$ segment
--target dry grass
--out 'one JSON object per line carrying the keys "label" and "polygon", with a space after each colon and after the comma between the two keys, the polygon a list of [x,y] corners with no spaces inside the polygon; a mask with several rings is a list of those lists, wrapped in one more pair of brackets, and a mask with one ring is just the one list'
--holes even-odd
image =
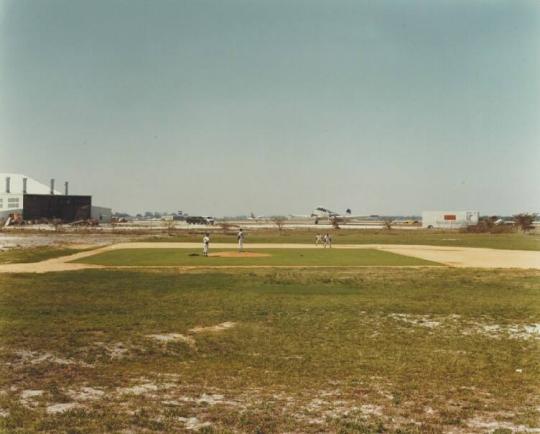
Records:
{"label": "dry grass", "polygon": [[202,273],[90,271],[54,274],[0,276],[1,347],[0,426],[5,432],[177,432],[197,430],[208,432],[466,432],[539,430],[540,378],[539,365],[540,273],[529,271],[490,271],[446,269],[400,270],[365,269],[361,270]]}

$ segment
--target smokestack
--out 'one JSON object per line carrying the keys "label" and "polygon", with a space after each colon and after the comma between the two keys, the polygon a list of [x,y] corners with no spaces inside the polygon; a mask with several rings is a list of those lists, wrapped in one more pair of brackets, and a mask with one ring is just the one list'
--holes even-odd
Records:
{"label": "smokestack", "polygon": [[54,178],[50,180],[50,194],[53,195],[54,195],[54,188],[55,180]]}
{"label": "smokestack", "polygon": [[6,193],[10,193],[10,177],[6,177],[5,182],[6,180]]}
{"label": "smokestack", "polygon": [[25,177],[22,179],[23,183],[23,194],[26,194],[27,192],[27,178]]}
{"label": "smokestack", "polygon": [[65,193],[66,197],[69,193],[68,194],[69,190],[68,191],[69,184],[67,180],[65,183]]}

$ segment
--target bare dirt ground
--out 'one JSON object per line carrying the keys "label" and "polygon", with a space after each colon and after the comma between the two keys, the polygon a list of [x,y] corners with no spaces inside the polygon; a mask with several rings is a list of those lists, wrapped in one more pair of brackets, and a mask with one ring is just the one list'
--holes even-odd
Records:
{"label": "bare dirt ground", "polygon": [[21,232],[13,233],[6,233],[4,232],[0,234],[0,250],[15,248],[23,248],[40,247],[44,246],[51,247],[66,246],[79,249],[103,246],[116,243],[136,240],[143,236],[134,234],[133,235],[100,233],[53,233],[49,232],[43,233],[25,233]]}
{"label": "bare dirt ground", "polygon": [[[331,247],[335,249],[376,249],[437,262],[451,267],[491,268],[540,269],[540,251],[502,250],[483,248],[429,246],[421,245],[351,244],[341,244]],[[70,262],[100,253],[113,250],[128,249],[166,249],[171,248],[200,249],[200,243],[179,242],[173,243],[133,242],[129,243],[117,243],[91,250],[35,263],[5,264],[0,265],[0,273],[39,273],[59,271],[66,271],[96,268],[127,268],[125,267],[110,267]],[[245,248],[254,249],[306,249],[323,248],[310,244],[293,244],[255,243],[249,245]],[[215,243],[213,248],[234,249],[238,247],[236,243]],[[227,266],[205,266],[205,268],[227,268]],[[176,267],[190,269],[194,267]],[[264,265],[260,268],[269,268]],[[297,268],[305,268],[293,266]]]}

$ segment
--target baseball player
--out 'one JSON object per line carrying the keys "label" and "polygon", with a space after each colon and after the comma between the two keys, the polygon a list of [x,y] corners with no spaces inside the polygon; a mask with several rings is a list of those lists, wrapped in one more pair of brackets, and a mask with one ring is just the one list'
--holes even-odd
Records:
{"label": "baseball player", "polygon": [[324,244],[324,248],[328,247],[329,248],[333,247],[332,246],[332,241],[331,237],[329,233],[326,233],[323,238]]}
{"label": "baseball player", "polygon": [[242,229],[240,229],[237,235],[238,245],[238,251],[241,252],[243,251],[244,234]]}
{"label": "baseball player", "polygon": [[209,233],[205,233],[205,235],[203,238],[203,256],[208,256],[209,244],[210,240],[209,235]]}

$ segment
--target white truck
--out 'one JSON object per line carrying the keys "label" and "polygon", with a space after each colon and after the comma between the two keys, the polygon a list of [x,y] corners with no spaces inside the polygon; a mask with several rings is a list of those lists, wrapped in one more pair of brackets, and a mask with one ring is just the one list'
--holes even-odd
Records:
{"label": "white truck", "polygon": [[422,214],[422,227],[429,229],[457,229],[478,224],[479,218],[479,211],[424,211]]}

